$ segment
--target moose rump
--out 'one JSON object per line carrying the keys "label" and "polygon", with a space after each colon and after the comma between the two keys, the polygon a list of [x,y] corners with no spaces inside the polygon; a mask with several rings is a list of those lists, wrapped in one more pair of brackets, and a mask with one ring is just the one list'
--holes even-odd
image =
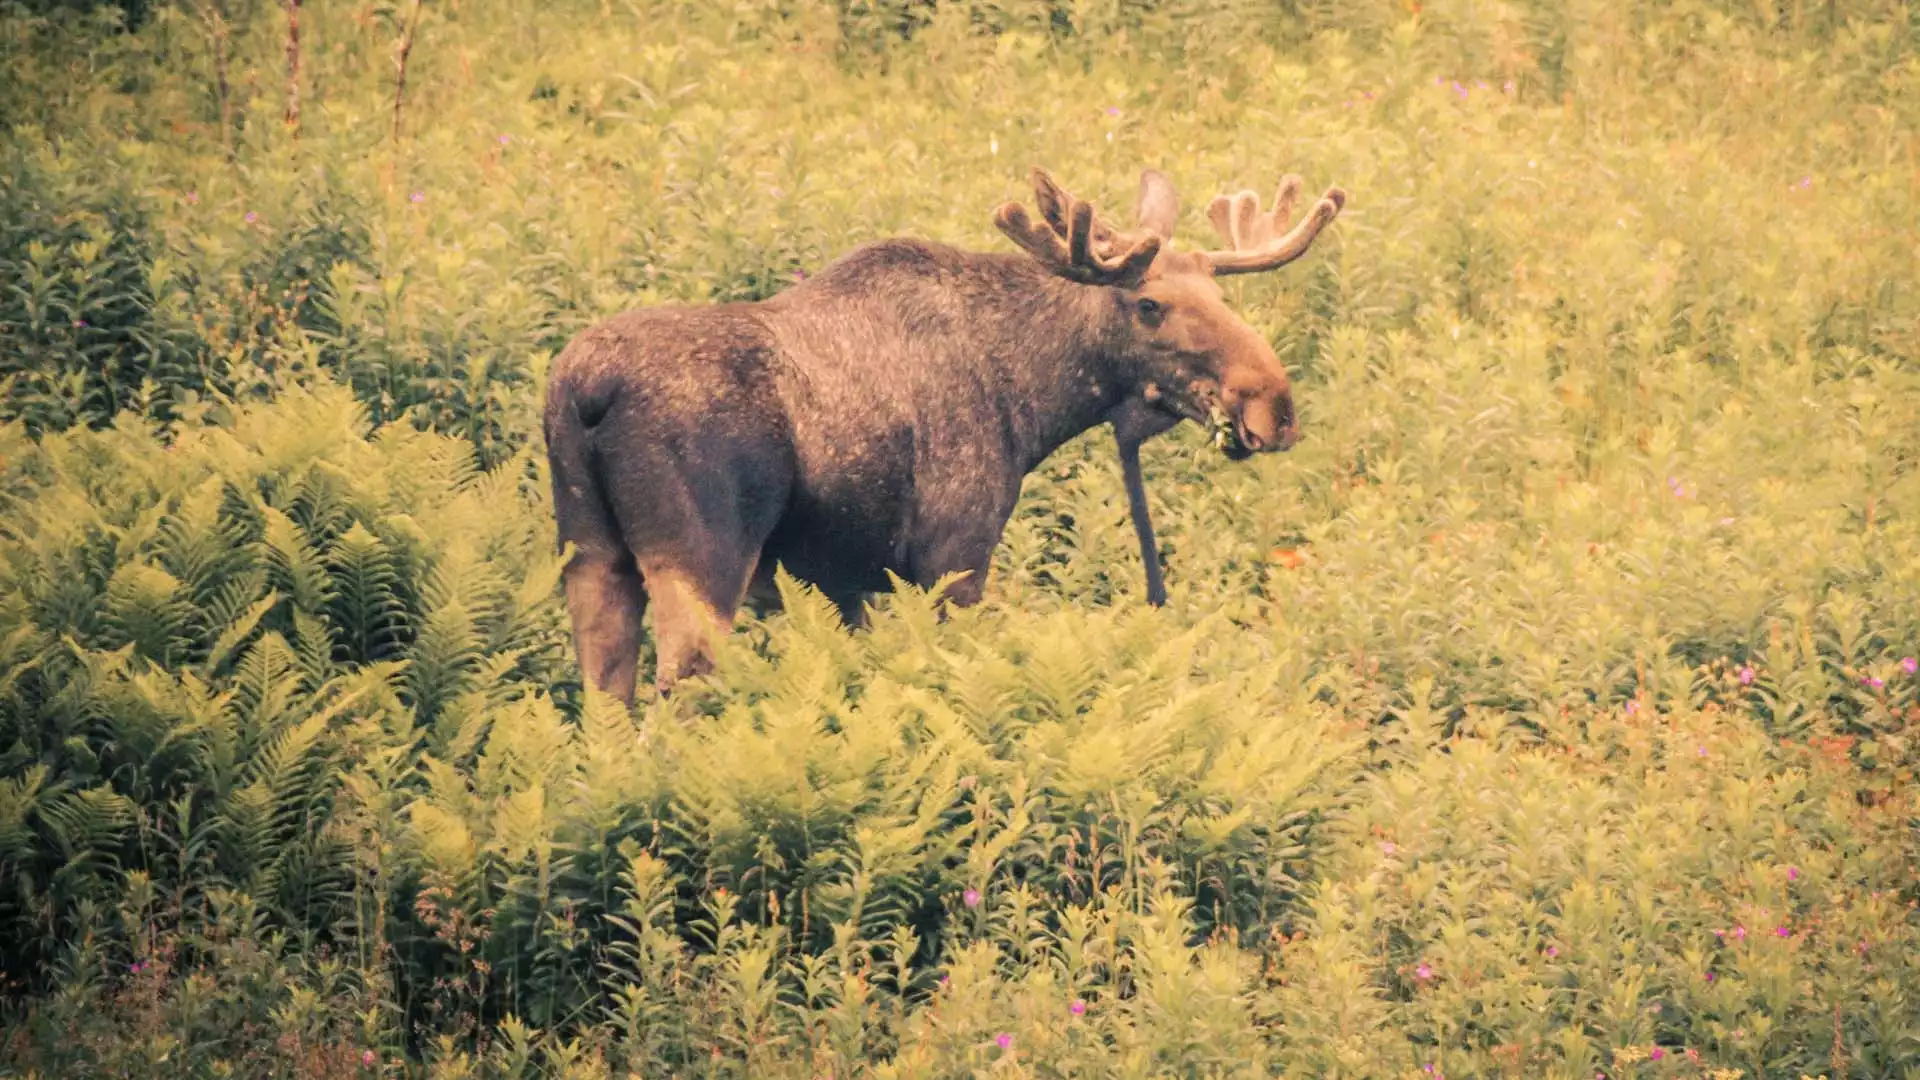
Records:
{"label": "moose rump", "polygon": [[715,308],[665,308],[624,313],[580,335],[558,357],[549,383],[544,419],[560,544],[575,546],[565,574],[565,590],[583,676],[589,684],[630,702],[634,695],[643,618],[652,601],[658,669],[681,678],[703,670],[710,634],[725,631],[759,562],[761,550],[791,498],[796,472],[790,428],[769,381],[770,342],[757,320]]}

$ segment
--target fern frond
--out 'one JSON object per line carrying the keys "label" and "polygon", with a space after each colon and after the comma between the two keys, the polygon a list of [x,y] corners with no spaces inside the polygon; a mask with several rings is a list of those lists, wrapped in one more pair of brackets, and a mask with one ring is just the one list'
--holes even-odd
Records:
{"label": "fern frond", "polygon": [[168,666],[178,657],[183,656],[191,642],[190,628],[194,618],[193,609],[182,592],[181,583],[164,569],[147,563],[127,563],[117,570],[108,584],[104,617],[110,648],[131,643],[139,654],[162,666]]}
{"label": "fern frond", "polygon": [[[220,666],[247,641],[262,620],[280,601],[280,594],[271,591],[255,600],[239,615],[214,624],[224,626],[200,667],[203,674],[210,677],[219,671]],[[230,582],[231,591],[223,590],[223,596],[214,610],[223,615],[233,596],[244,595],[264,582],[264,573],[255,578]],[[210,623],[219,618],[217,614],[210,618]]]}
{"label": "fern frond", "polygon": [[275,508],[268,506],[261,508],[265,524],[263,541],[266,547],[273,586],[290,596],[298,610],[316,614],[325,611],[332,598],[333,587],[325,565],[302,528],[288,516]]}
{"label": "fern frond", "polygon": [[399,583],[393,560],[380,537],[356,522],[335,540],[326,557],[334,588],[334,597],[329,609],[329,621],[338,629],[338,643],[344,660],[357,663],[377,662],[396,656],[408,632],[407,613],[398,593]]}

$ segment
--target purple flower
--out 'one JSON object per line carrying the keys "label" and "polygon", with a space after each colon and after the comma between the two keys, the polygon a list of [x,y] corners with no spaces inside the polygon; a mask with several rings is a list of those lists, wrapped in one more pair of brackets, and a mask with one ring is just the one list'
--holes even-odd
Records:
{"label": "purple flower", "polygon": [[1556,958],[1558,955],[1557,947],[1549,945],[1545,951],[1547,956],[1550,958]]}
{"label": "purple flower", "polygon": [[1790,881],[1798,880],[1799,874],[1797,866],[1789,866],[1787,872],[1787,876]]}
{"label": "purple flower", "polygon": [[375,1052],[370,1049],[366,1049],[361,1056],[361,1062],[364,1067],[371,1067],[376,1063],[377,1059]]}
{"label": "purple flower", "polygon": [[71,325],[75,328],[85,328],[90,324],[84,319],[73,319]]}
{"label": "purple flower", "polygon": [[1716,929],[1711,932],[1719,939],[1724,940],[1726,932],[1720,929]]}
{"label": "purple flower", "polygon": [[1736,925],[1733,931],[1733,935],[1736,940],[1743,940],[1748,935],[1743,925]]}
{"label": "purple flower", "polygon": [[1656,1046],[1651,1049],[1649,1053],[1649,1060],[1656,1061],[1661,1060],[1665,1055],[1665,1049]]}
{"label": "purple flower", "polygon": [[1625,708],[1626,713],[1630,714],[1635,714],[1639,711],[1638,700],[1631,700],[1626,703]]}
{"label": "purple flower", "polygon": [[1812,177],[1808,175],[1803,177],[1796,187],[1801,190],[1805,190],[1811,187],[1812,183]]}
{"label": "purple flower", "polygon": [[969,888],[963,894],[963,902],[967,908],[973,908],[979,905],[981,898],[980,894],[977,890]]}
{"label": "purple flower", "polygon": [[1738,679],[1742,686],[1751,686],[1755,679],[1755,671],[1750,665],[1741,667],[1738,672]]}
{"label": "purple flower", "polygon": [[1715,981],[1715,973],[1711,971],[1707,971],[1704,976],[1705,981],[1710,982]]}
{"label": "purple flower", "polygon": [[938,985],[944,989],[949,985],[949,976],[942,974],[938,980]]}
{"label": "purple flower", "polygon": [[1900,662],[1900,666],[1903,672],[1909,675],[1920,673],[1920,660],[1912,656],[1903,658]]}
{"label": "purple flower", "polygon": [[999,1033],[995,1038],[995,1043],[1003,1051],[1010,1049],[1013,1042],[1013,1038],[1010,1033]]}
{"label": "purple flower", "polygon": [[1415,974],[1416,979],[1423,981],[1430,979],[1433,974],[1432,967],[1428,964],[1423,962],[1416,967]]}
{"label": "purple flower", "polygon": [[416,204],[422,203],[425,197],[423,191],[414,191],[409,197],[409,201]]}
{"label": "purple flower", "polygon": [[1121,115],[1121,109],[1116,106],[1107,106],[1104,111],[1109,117],[1117,117]]}
{"label": "purple flower", "polygon": [[1708,756],[1707,748],[1703,745],[1702,745],[1697,748],[1697,755],[1704,758]]}
{"label": "purple flower", "polygon": [[255,223],[258,219],[258,212],[248,211],[245,215],[243,220],[249,224]]}
{"label": "purple flower", "polygon": [[1383,841],[1380,846],[1383,855],[1390,857],[1397,853],[1397,845],[1391,841]]}
{"label": "purple flower", "polygon": [[1884,687],[1884,680],[1878,677],[1870,676],[1862,676],[1862,683],[1874,689],[1880,689]]}
{"label": "purple flower", "polygon": [[1792,934],[1791,930],[1787,927],[1783,925],[1776,928],[1775,934],[1781,938],[1790,938]]}
{"label": "purple flower", "polygon": [[507,134],[502,134],[498,136],[498,141],[500,145],[504,146],[509,144],[511,140],[511,136]]}
{"label": "purple flower", "polygon": [[1085,1014],[1087,1006],[1084,1000],[1076,999],[1069,1006],[1070,1013],[1075,1016],[1081,1016]]}

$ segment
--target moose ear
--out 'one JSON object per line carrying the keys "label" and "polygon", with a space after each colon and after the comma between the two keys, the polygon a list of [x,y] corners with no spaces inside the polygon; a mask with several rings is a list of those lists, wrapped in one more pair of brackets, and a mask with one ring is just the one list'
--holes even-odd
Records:
{"label": "moose ear", "polygon": [[1140,227],[1158,235],[1164,240],[1171,240],[1179,215],[1179,195],[1170,179],[1163,173],[1154,169],[1143,170],[1136,208],[1136,218]]}

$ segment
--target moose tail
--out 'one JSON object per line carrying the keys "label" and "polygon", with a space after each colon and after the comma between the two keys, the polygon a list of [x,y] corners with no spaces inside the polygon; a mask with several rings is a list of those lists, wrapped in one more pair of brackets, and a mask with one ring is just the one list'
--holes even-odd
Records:
{"label": "moose tail", "polygon": [[579,549],[620,552],[624,548],[595,459],[591,428],[580,408],[578,388],[562,377],[556,377],[549,390],[543,420],[560,547],[571,541]]}

